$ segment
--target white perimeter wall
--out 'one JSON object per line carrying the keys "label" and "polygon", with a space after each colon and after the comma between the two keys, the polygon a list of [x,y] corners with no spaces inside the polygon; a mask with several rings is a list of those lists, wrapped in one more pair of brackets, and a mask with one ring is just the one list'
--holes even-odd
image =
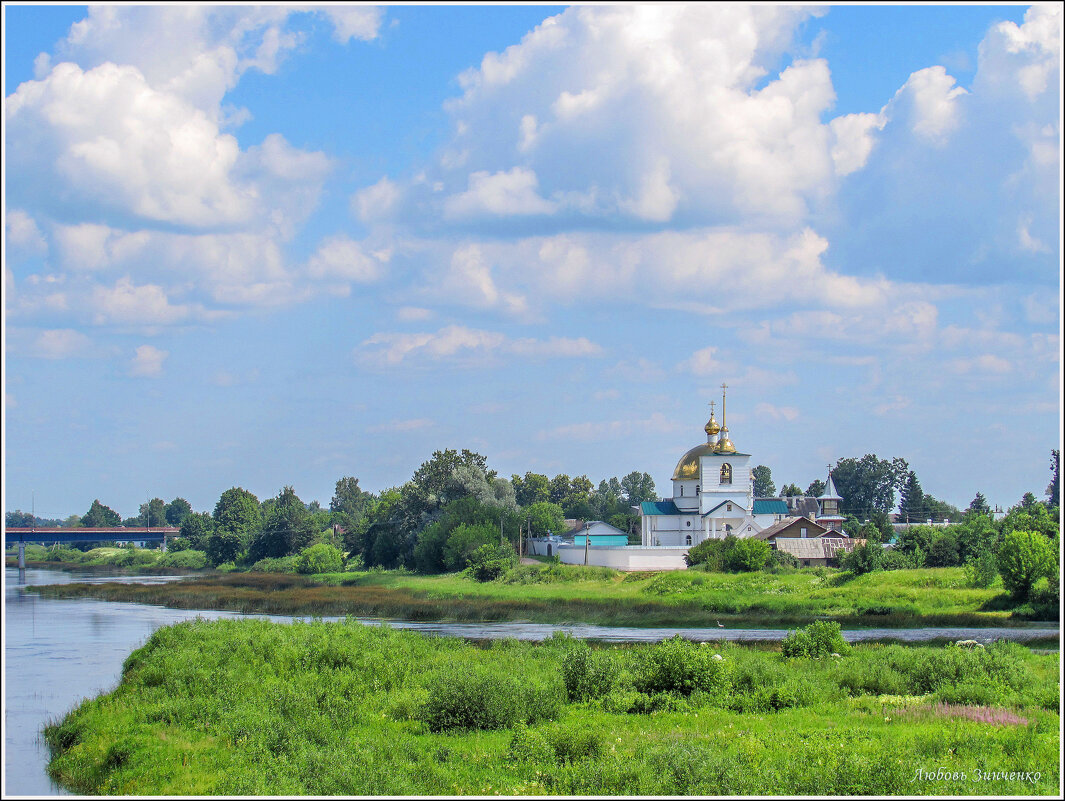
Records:
{"label": "white perimeter wall", "polygon": [[[589,548],[587,553],[588,565],[602,566],[624,571],[663,570],[686,569],[685,554],[689,551],[689,546],[662,546],[658,547],[627,546],[623,547],[597,547]],[[562,563],[581,565],[585,563],[585,547],[581,546],[562,545],[556,549]]]}

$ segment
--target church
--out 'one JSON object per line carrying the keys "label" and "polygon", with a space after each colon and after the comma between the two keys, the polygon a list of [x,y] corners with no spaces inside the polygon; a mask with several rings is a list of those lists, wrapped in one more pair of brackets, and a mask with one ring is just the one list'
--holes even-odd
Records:
{"label": "church", "polygon": [[[790,515],[789,504],[782,498],[755,498],[750,454],[739,452],[731,440],[726,420],[725,393],[726,385],[722,384],[722,424],[717,424],[712,401],[710,418],[705,426],[706,440],[687,451],[680,459],[672,476],[672,498],[642,503],[639,508],[641,520],[641,544],[645,547],[691,547],[707,539],[720,539],[730,535],[742,538],[756,537],[764,530],[784,520]],[[844,518],[839,515],[839,498],[830,473],[824,494],[817,499],[817,513],[810,516],[826,529],[840,532]]]}

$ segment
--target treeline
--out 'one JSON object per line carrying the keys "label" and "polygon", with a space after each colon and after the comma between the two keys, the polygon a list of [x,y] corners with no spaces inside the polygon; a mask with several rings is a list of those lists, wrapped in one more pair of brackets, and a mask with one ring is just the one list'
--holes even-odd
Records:
{"label": "treeline", "polygon": [[[205,553],[208,564],[288,568],[277,560],[307,559],[310,548],[316,560],[368,567],[403,568],[429,573],[479,568],[482,574],[496,572],[514,560],[520,539],[564,531],[566,519],[603,520],[634,536],[640,520],[630,507],[658,497],[651,475],[634,471],[620,479],[613,477],[594,484],[585,476],[527,474],[504,478],[488,468],[485,457],[469,450],[437,450],[404,485],[375,494],[361,489],[358,478],[346,476],[338,480],[328,509],[316,502],[304,503],[288,485],[274,497],[261,501],[245,488],[234,487],[223,492],[212,511],[195,512],[182,497],[167,503],[158,497],[141,506],[140,516],[122,521],[116,512],[95,499],[87,513],[61,522],[71,526],[180,526],[180,535],[170,545],[171,551],[193,550]],[[7,514],[8,526],[29,526],[33,519],[19,512]],[[85,543],[86,550],[100,543]]]}

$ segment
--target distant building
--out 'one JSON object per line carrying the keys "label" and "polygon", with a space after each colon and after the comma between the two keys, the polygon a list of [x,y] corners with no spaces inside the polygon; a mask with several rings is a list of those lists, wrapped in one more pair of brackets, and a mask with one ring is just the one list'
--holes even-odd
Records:
{"label": "distant building", "polygon": [[815,521],[822,531],[842,532],[843,517],[839,514],[841,498],[837,493],[830,472],[823,495],[818,498],[755,498],[750,463],[751,455],[737,451],[730,438],[725,416],[725,396],[723,391],[721,426],[716,421],[712,404],[710,419],[705,426],[707,441],[690,449],[681,457],[672,476],[673,498],[641,503],[639,510],[641,521],[641,542],[644,547],[693,546],[707,539],[721,539],[730,535],[742,538],[755,537],[766,529],[792,517]]}

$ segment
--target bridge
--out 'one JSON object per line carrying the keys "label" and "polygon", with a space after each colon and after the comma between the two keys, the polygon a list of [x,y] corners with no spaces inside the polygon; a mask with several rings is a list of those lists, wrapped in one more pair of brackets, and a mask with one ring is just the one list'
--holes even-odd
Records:
{"label": "bridge", "polygon": [[5,528],[5,546],[21,543],[40,543],[44,544],[90,542],[129,541],[161,542],[179,536],[180,527],[149,527],[137,526],[123,527],[69,527],[47,528],[15,527]]}

